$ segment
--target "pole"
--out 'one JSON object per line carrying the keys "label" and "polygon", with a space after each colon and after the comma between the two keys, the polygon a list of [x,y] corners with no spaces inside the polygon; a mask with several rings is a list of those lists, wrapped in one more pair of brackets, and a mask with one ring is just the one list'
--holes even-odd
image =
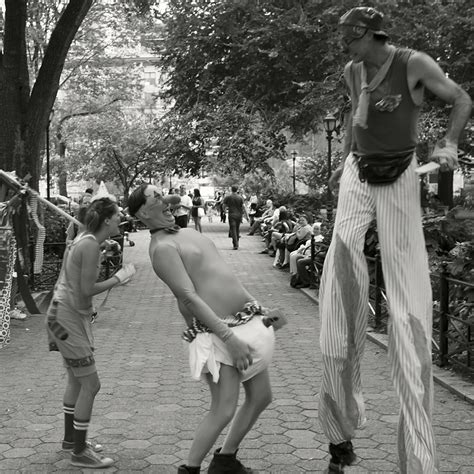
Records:
{"label": "pole", "polygon": [[50,147],[49,143],[50,129],[50,120],[48,120],[46,131],[46,182],[47,196],[47,200],[50,201],[50,169]]}
{"label": "pole", "polygon": [[80,225],[81,223],[75,218],[69,214],[42,197],[34,190],[19,183],[7,173],[0,169],[0,180],[2,180],[8,184],[16,190],[20,192],[28,192],[37,196],[37,199],[55,212],[61,215],[71,222],[75,224]]}
{"label": "pole", "polygon": [[296,187],[295,170],[295,162],[296,156],[294,153],[292,157],[293,159],[293,177],[292,175],[293,181],[293,194],[297,193],[296,192]]}
{"label": "pole", "polygon": [[327,132],[328,149],[327,160],[327,169],[328,167],[327,174],[327,215],[328,221],[332,221],[332,204],[333,198],[331,189],[329,184],[332,172],[331,169],[331,155],[332,149],[331,151],[332,132]]}

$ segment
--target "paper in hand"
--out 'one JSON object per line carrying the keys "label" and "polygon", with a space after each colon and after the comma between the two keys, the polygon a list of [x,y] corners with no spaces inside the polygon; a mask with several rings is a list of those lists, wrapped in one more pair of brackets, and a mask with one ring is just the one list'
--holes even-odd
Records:
{"label": "paper in hand", "polygon": [[415,173],[419,174],[419,175],[428,173],[436,170],[440,168],[440,164],[436,162],[432,161],[429,162],[415,169]]}

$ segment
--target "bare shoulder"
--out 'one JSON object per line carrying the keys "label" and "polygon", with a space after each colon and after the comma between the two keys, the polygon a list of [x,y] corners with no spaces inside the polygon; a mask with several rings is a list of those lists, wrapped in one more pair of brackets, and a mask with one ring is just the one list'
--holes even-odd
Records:
{"label": "bare shoulder", "polygon": [[448,103],[453,103],[456,98],[462,91],[459,85],[449,78],[434,59],[424,52],[416,51],[408,59],[407,70],[408,81],[412,90],[421,85],[425,87],[441,99]]}
{"label": "bare shoulder", "polygon": [[98,242],[93,238],[89,237],[85,237],[75,244],[78,251],[79,252],[81,253],[98,252],[100,251],[100,247]]}
{"label": "bare shoulder", "polygon": [[425,53],[420,51],[413,51],[408,60],[407,67],[409,76],[411,75],[421,78],[428,74],[432,74],[434,72],[443,74],[442,70],[436,61],[432,57]]}

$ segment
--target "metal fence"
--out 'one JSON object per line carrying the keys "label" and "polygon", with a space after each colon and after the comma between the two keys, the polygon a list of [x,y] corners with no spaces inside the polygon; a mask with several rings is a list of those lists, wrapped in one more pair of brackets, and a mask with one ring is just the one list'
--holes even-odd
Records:
{"label": "metal fence", "polygon": [[[434,304],[433,309],[433,326],[432,347],[434,362],[441,367],[451,364],[474,376],[474,340],[472,334],[472,327],[474,323],[474,304],[461,297],[469,289],[474,289],[474,284],[450,277],[445,264],[441,273],[431,273]],[[383,282],[383,274],[380,256],[378,252],[375,257],[367,257],[370,277],[369,296],[369,324],[377,331],[386,333],[388,321],[388,309],[387,298]],[[319,276],[322,270],[323,260],[317,258],[319,252],[312,250],[315,285],[319,286]]]}
{"label": "metal fence", "polygon": [[[36,292],[50,290],[54,287],[61,269],[62,260],[66,244],[62,242],[57,242],[53,243],[44,243],[44,261],[42,266],[41,273],[35,275],[32,271],[29,282],[31,290]],[[122,266],[124,238],[122,235],[112,238],[118,245],[107,248],[104,252],[99,275],[99,281],[104,280],[109,278]]]}

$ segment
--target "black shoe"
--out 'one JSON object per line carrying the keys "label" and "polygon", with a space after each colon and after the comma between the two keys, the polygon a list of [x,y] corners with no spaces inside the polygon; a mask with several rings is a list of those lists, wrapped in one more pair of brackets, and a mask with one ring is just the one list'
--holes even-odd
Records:
{"label": "black shoe", "polygon": [[331,457],[328,469],[328,474],[338,474],[344,472],[344,467],[352,465],[356,461],[356,456],[354,452],[352,442],[350,441],[346,441],[338,444],[334,444],[330,443],[329,448],[329,452]]}
{"label": "black shoe", "polygon": [[258,253],[263,254],[268,254],[269,252],[269,250],[267,249],[265,249],[260,252]]}
{"label": "black shoe", "polygon": [[200,467],[192,467],[182,464],[184,465],[180,465],[178,469],[177,474],[200,474]]}
{"label": "black shoe", "polygon": [[220,454],[221,447],[215,451],[215,452],[208,469],[208,474],[255,474],[258,472],[246,467],[236,458],[237,452],[228,454]]}
{"label": "black shoe", "polygon": [[240,248],[238,246],[234,246],[233,249],[233,250],[237,250]]}
{"label": "black shoe", "polygon": [[308,288],[310,285],[306,283],[302,283],[295,285],[295,288],[298,289],[304,288]]}

